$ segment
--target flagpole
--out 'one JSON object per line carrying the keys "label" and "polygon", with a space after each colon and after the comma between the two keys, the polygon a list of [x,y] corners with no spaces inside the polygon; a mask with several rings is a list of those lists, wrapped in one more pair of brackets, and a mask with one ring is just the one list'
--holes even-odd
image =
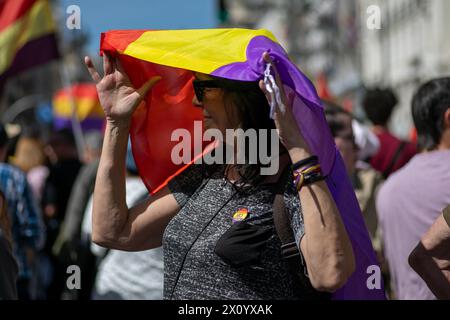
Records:
{"label": "flagpole", "polygon": [[[67,67],[65,63],[66,59],[65,60],[66,53],[62,44],[64,43],[64,30],[60,30],[59,34],[60,40],[58,43],[61,56],[61,63],[59,68],[59,72],[63,88],[67,88],[68,92],[68,97],[71,109],[71,122],[77,150],[78,156],[80,160],[84,160],[85,146],[85,141],[82,130],[80,122],[77,115],[77,109],[75,99],[73,92],[73,85],[71,80],[69,74]],[[64,12],[60,6],[58,12],[63,14],[58,15],[60,20],[64,16]],[[65,24],[60,21],[60,25],[65,25]]]}
{"label": "flagpole", "polygon": [[68,75],[67,68],[64,63],[64,59],[63,57],[62,65],[62,69],[61,71],[63,87],[68,89],[68,95],[69,101],[71,108],[71,122],[76,144],[78,155],[80,160],[84,159],[85,146],[85,142],[84,137],[82,131],[81,124],[78,118],[77,112],[77,108],[73,91],[73,86]]}

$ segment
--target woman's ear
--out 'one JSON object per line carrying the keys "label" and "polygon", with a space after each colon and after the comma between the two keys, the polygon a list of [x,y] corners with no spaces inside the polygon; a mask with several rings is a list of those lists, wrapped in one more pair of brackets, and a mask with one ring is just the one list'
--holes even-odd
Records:
{"label": "woman's ear", "polygon": [[446,129],[450,129],[450,106],[444,114],[444,128]]}

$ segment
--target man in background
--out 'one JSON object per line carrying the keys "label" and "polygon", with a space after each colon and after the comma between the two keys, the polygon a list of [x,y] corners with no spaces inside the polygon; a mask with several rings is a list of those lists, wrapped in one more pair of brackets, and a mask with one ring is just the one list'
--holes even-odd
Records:
{"label": "man in background", "polygon": [[372,130],[378,138],[380,143],[380,147],[377,153],[370,158],[370,163],[373,168],[381,173],[385,179],[394,172],[403,167],[416,153],[416,147],[412,144],[408,142],[400,140],[389,131],[388,126],[392,113],[398,102],[397,98],[391,89],[374,89],[367,91],[363,99],[363,107],[368,119],[372,122],[373,126]]}
{"label": "man in background", "polygon": [[390,177],[381,188],[376,202],[384,248],[384,252],[389,264],[395,292],[398,299],[405,300],[414,300],[435,299],[436,297],[429,289],[426,284],[414,270],[408,264],[409,255],[423,236],[450,202],[450,78],[434,79],[423,85],[414,96],[412,106],[412,112],[415,125],[417,129],[419,145],[424,152],[415,156],[409,163]]}
{"label": "man in background", "polygon": [[35,259],[37,252],[43,247],[45,239],[45,228],[42,219],[41,212],[34,199],[31,189],[28,184],[25,174],[20,170],[8,164],[4,163],[9,139],[3,126],[0,123],[0,191],[2,191],[5,197],[7,205],[7,209],[11,223],[12,229],[12,239],[14,256],[18,262],[19,270],[17,285],[19,299],[26,300],[33,298],[33,294],[31,286],[32,281],[35,277],[34,271]]}

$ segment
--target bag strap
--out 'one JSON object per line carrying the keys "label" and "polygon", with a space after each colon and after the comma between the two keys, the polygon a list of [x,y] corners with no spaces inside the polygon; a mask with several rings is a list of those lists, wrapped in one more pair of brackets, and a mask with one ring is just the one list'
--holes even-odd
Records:
{"label": "bag strap", "polygon": [[388,167],[383,171],[383,176],[386,180],[392,172],[393,169],[395,165],[399,159],[403,151],[407,145],[407,143],[408,142],[402,141],[399,145],[394,155],[391,160]]}
{"label": "bag strap", "polygon": [[331,299],[331,294],[317,291],[312,285],[307,274],[306,263],[303,258],[303,256],[298,248],[293,232],[288,214],[285,206],[284,197],[286,185],[292,174],[289,164],[283,171],[280,177],[274,187],[275,198],[273,204],[273,215],[274,223],[278,236],[281,241],[281,255],[284,261],[287,263],[289,271],[293,279],[295,291],[296,295],[301,298],[310,300],[317,299]]}
{"label": "bag strap", "polygon": [[290,223],[290,221],[287,215],[284,200],[285,186],[287,181],[290,174],[289,165],[283,171],[280,177],[276,183],[274,189],[275,196],[273,204],[273,217],[276,230],[282,244],[282,254],[283,258],[292,256],[293,255],[297,255],[296,251],[298,252],[297,247]]}

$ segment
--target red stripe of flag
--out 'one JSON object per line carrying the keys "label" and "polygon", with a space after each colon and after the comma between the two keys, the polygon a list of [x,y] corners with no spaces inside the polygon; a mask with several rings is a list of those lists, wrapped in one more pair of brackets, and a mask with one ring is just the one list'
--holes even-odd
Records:
{"label": "red stripe of flag", "polygon": [[142,34],[149,30],[120,30],[118,31],[110,31],[106,33],[101,33],[101,45],[100,43],[101,51],[101,56],[103,53],[103,51],[124,52],[128,45],[138,39]]}
{"label": "red stripe of flag", "polygon": [[0,32],[6,28],[27,13],[31,8],[38,0],[0,0]]}
{"label": "red stripe of flag", "polygon": [[90,98],[94,100],[98,100],[98,96],[96,87],[94,84],[90,83],[83,83],[81,84],[76,84],[69,88],[65,88],[59,91],[56,95],[58,98],[63,96],[67,96],[77,98]]}

